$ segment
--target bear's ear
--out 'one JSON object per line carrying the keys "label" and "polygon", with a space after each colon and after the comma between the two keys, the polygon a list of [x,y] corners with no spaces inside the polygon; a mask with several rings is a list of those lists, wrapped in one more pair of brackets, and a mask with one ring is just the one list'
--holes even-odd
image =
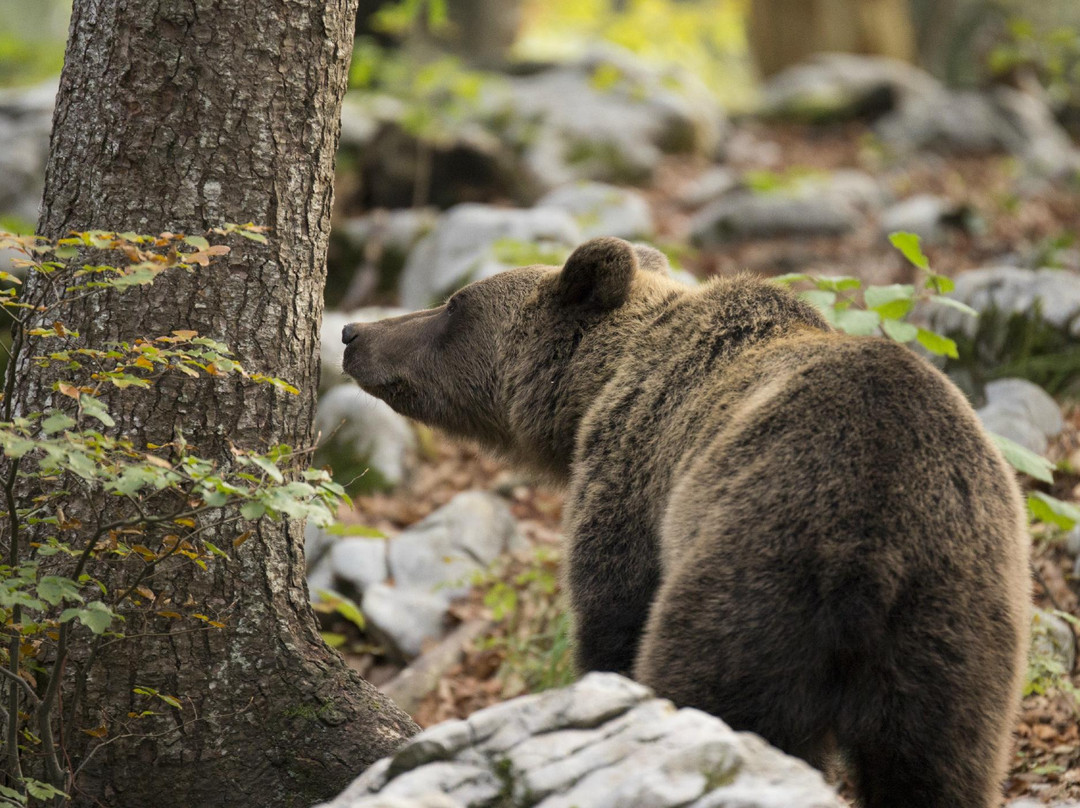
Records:
{"label": "bear's ear", "polygon": [[603,237],[593,239],[578,247],[567,260],[559,276],[557,290],[562,302],[569,305],[578,305],[602,311],[614,309],[621,305],[627,298],[633,276],[638,267],[638,263],[633,246],[627,242],[614,237]]}
{"label": "bear's ear", "polygon": [[645,271],[654,272],[661,275],[668,275],[670,269],[670,265],[666,256],[663,252],[645,244],[634,244],[633,247],[638,263],[639,268]]}

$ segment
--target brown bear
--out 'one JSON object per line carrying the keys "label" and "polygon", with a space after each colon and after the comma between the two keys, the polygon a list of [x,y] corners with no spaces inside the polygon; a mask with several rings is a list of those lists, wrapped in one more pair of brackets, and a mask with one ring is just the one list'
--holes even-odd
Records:
{"label": "brown bear", "polygon": [[344,330],[345,368],[366,389],[405,415],[469,438],[568,485],[565,525],[569,546],[566,571],[575,623],[575,654],[580,669],[627,672],[677,704],[698,707],[817,765],[834,747],[844,754],[866,808],[987,808],[998,804],[1026,656],[1030,593],[1026,522],[1016,480],[963,396],[938,370],[906,348],[884,339],[846,336],[833,330],[816,310],[777,284],[747,277],[715,280],[693,289],[666,277],[666,261],[655,251],[605,237],[580,246],[561,268],[529,266],[470,284],[437,308]]}

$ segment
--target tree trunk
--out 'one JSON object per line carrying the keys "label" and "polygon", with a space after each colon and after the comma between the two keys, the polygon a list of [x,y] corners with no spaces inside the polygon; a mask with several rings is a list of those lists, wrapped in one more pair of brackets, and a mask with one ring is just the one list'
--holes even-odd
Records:
{"label": "tree trunk", "polygon": [[750,5],[749,37],[754,59],[762,76],[768,77],[819,52],[836,51],[886,56],[911,61],[915,55],[914,32],[907,0],[756,0]]}
{"label": "tree trunk", "polygon": [[[228,344],[245,367],[282,377],[302,390],[299,396],[230,376],[195,380],[166,377],[148,391],[124,391],[108,401],[119,430],[141,443],[169,443],[180,427],[202,456],[228,463],[231,444],[256,451],[281,443],[310,446],[334,161],[357,0],[75,0],[66,59],[58,96],[39,232],[52,238],[87,229],[201,233],[230,221],[270,225],[269,244],[245,243],[198,273],[170,272],[136,291],[87,297],[64,310],[64,323],[90,345],[191,329]],[[87,638],[74,646],[65,670],[65,708],[75,720],[60,739],[64,758],[79,772],[72,788],[75,804],[119,806],[307,806],[338,791],[359,772],[415,731],[412,721],[345,665],[321,640],[306,596],[302,524],[263,520],[225,563],[203,571],[191,564],[166,565],[149,584],[157,611],[185,606],[227,625],[213,631],[191,617],[179,622],[146,609],[127,612],[123,640],[94,645]],[[25,350],[16,360],[15,413],[36,410],[53,402],[56,371],[36,367]],[[180,699],[183,708],[136,720],[128,715],[148,708],[134,687],[152,688]],[[240,528],[208,526],[207,536],[219,547],[231,548]],[[25,298],[43,300],[50,290],[31,283]],[[105,738],[78,731],[106,727]]]}

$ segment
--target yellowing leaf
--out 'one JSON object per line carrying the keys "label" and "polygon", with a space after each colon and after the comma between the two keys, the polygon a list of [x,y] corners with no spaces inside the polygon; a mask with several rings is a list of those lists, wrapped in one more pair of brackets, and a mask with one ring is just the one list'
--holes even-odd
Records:
{"label": "yellowing leaf", "polygon": [[79,399],[79,390],[75,387],[64,382],[57,382],[57,390],[62,394],[77,400]]}
{"label": "yellowing leaf", "polygon": [[173,520],[174,523],[185,527],[191,528],[195,528],[195,521],[190,518],[184,517],[182,518],[178,518]]}
{"label": "yellowing leaf", "polygon": [[172,611],[159,611],[155,613],[162,617],[169,619],[182,619],[182,615],[176,612]]}
{"label": "yellowing leaf", "polygon": [[253,532],[249,530],[245,532],[236,538],[233,542],[233,547],[239,547],[244,543],[252,536]]}
{"label": "yellowing leaf", "polygon": [[95,738],[105,738],[108,734],[108,730],[106,725],[103,724],[98,727],[93,729],[82,729],[81,732]]}

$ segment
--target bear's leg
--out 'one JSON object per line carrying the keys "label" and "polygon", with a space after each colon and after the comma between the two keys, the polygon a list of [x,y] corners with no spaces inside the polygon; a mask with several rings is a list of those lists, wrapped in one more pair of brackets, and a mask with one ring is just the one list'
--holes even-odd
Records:
{"label": "bear's leg", "polygon": [[666,578],[653,606],[635,666],[635,678],[678,706],[694,707],[719,717],[736,730],[756,732],[776,747],[821,768],[832,745],[832,723],[839,695],[825,651],[815,641],[808,616],[795,591],[785,591],[782,601],[762,596],[768,590],[753,582],[754,574],[743,575],[733,572],[732,565],[690,563],[683,563]]}
{"label": "bear's leg", "polygon": [[626,552],[596,555],[597,540],[582,539],[579,535],[571,544],[566,573],[573,618],[575,663],[579,672],[610,671],[630,676],[658,579],[657,563],[642,558],[637,564],[626,564]]}
{"label": "bear's leg", "polygon": [[[997,682],[980,691],[963,671],[943,666],[925,669],[925,676],[904,676],[905,686],[900,688],[888,673],[867,671],[866,689],[878,692],[858,694],[859,686],[841,708],[837,739],[853,774],[862,808],[997,808],[1001,803],[1005,760],[1010,748],[1011,712],[1002,706],[1012,703],[1008,691],[999,693],[1011,680],[1011,671],[1001,670]],[[908,659],[930,661],[926,653]]]}

